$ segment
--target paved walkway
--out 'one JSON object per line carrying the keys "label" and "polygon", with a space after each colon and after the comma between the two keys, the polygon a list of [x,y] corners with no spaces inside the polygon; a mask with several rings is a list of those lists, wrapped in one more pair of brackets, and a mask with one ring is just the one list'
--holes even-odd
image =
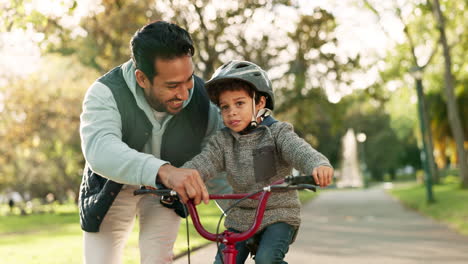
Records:
{"label": "paved walkway", "polygon": [[[324,264],[328,263],[339,264],[343,263],[352,264],[374,263],[383,264],[387,263],[398,264],[431,263],[468,264],[468,236],[459,235],[445,226],[404,207],[387,194],[381,187],[375,187],[367,190],[332,190],[322,193],[316,199],[304,206],[302,219],[303,223],[296,241],[291,247],[286,259],[290,263],[317,263]],[[215,245],[211,245],[192,253],[191,259],[192,264],[212,263],[216,250]],[[186,256],[175,261],[175,264],[188,263]],[[255,263],[251,259],[245,263]]]}

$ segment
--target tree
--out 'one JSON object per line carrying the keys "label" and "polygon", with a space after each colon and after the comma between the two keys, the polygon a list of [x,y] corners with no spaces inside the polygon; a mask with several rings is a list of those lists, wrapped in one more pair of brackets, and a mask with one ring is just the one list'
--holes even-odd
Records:
{"label": "tree", "polygon": [[349,105],[343,117],[344,121],[344,127],[352,128],[357,133],[365,133],[367,138],[364,145],[363,150],[366,154],[366,164],[373,180],[378,181],[384,180],[384,176],[387,174],[394,178],[396,170],[410,164],[417,167],[417,164],[412,163],[404,150],[409,150],[414,149],[414,142],[411,142],[411,137],[400,139],[391,125],[391,118],[381,103],[376,103],[369,99],[365,92],[357,92],[352,95],[345,97],[344,101]]}
{"label": "tree", "polygon": [[[438,183],[439,179],[438,172],[434,157],[434,149],[433,145],[432,132],[430,129],[430,118],[428,114],[426,99],[425,99],[422,79],[424,70],[431,61],[437,50],[435,45],[429,53],[430,54],[424,63],[422,60],[416,53],[417,45],[418,45],[414,38],[421,36],[415,34],[411,31],[409,22],[407,21],[402,13],[402,7],[397,5],[394,8],[393,13],[403,25],[403,31],[407,41],[409,55],[411,59],[411,65],[408,69],[408,72],[413,76],[418,97],[421,133],[425,155],[424,156],[428,165],[428,185],[430,185],[432,180]],[[367,0],[363,0],[364,5],[376,15],[380,22],[381,18],[381,13]],[[421,47],[427,46],[427,37],[423,37],[419,39]],[[425,5],[415,5],[412,9],[419,10],[424,9]],[[429,200],[432,200],[432,192],[429,190]],[[390,35],[382,25],[382,29],[388,34],[386,35],[390,37]],[[419,27],[419,30],[428,30],[423,27]],[[413,12],[406,12],[412,14]]]}
{"label": "tree", "polygon": [[346,58],[344,62],[335,54],[337,42],[335,35],[336,24],[333,15],[325,10],[316,8],[311,15],[304,15],[300,16],[295,30],[289,34],[289,41],[293,56],[289,63],[289,68],[285,74],[274,83],[277,88],[277,97],[278,106],[275,112],[294,123],[296,132],[303,137],[316,148],[327,156],[334,164],[339,160],[340,138],[345,132],[341,121],[344,105],[333,104],[329,101],[324,89],[340,87],[344,84],[349,83],[346,74],[358,65],[358,59],[353,59]]}
{"label": "tree", "polygon": [[81,108],[81,103],[85,90],[96,77],[97,73],[83,67],[77,67],[78,63],[70,57],[66,58],[47,56],[48,67],[25,79],[17,79],[8,86],[1,87],[0,93],[3,97],[2,119],[0,121],[0,150],[2,154],[0,161],[0,189],[9,187],[24,194],[28,193],[33,197],[44,197],[48,192],[52,192],[60,199],[65,199],[67,190],[76,191],[81,178],[80,174],[83,166],[83,157],[81,153],[80,142],[78,131]]}
{"label": "tree", "polygon": [[447,102],[447,108],[448,118],[451,130],[454,137],[458,156],[458,161],[463,188],[468,189],[468,161],[464,145],[465,140],[464,137],[462,124],[460,120],[460,115],[458,111],[458,104],[454,92],[454,77],[451,69],[452,65],[452,60],[445,30],[445,19],[440,6],[439,0],[432,1],[433,11],[437,21],[437,25],[440,35],[439,41],[443,51],[445,75],[444,74],[445,84],[445,94]]}
{"label": "tree", "polygon": [[[30,21],[37,32],[44,32],[44,38],[41,45],[45,51],[67,55],[75,54],[83,64],[103,73],[129,59],[129,40],[136,30],[148,22],[160,19],[173,22],[187,29],[191,34],[197,51],[194,60],[198,74],[205,79],[209,79],[215,69],[228,59],[239,58],[251,60],[268,69],[271,57],[276,53],[275,48],[269,49],[265,48],[272,46],[271,33],[263,29],[258,31],[253,37],[245,34],[261,20],[269,19],[273,23],[279,23],[274,20],[276,14],[282,12],[276,7],[285,7],[296,8],[287,0],[274,1],[270,0],[224,1],[222,5],[214,1],[163,0],[159,1],[152,1],[108,0],[94,3],[86,15],[79,17],[79,10],[85,9],[79,1],[64,1],[63,6],[69,11],[61,16],[43,14],[34,9],[28,13],[24,13],[24,4],[31,4],[31,0],[20,0],[6,7],[7,11],[0,14],[3,19],[9,21],[10,13],[16,18],[20,17],[24,19],[16,19],[4,27],[8,31],[14,28],[26,28]],[[66,18],[79,18],[81,22],[71,27],[63,22]],[[275,30],[269,30],[276,34]]]}
{"label": "tree", "polygon": [[[457,164],[457,155],[455,143],[450,127],[449,121],[447,118],[447,107],[444,99],[442,95],[439,91],[433,91],[427,94],[427,100],[431,107],[429,110],[431,115],[433,118],[431,126],[434,136],[435,150],[440,154],[436,156],[439,167],[445,168],[450,164]],[[464,90],[457,96],[458,112],[464,117],[468,116],[468,105],[464,102],[468,101],[468,90]],[[467,119],[466,118],[463,127],[465,128],[464,133],[465,137],[468,137]],[[438,73],[434,76],[440,76]]]}

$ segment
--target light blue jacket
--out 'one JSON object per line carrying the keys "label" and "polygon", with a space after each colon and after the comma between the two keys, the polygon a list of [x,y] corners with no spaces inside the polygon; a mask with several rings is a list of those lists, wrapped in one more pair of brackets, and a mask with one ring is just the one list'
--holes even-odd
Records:
{"label": "light blue jacket", "polygon": [[[143,110],[153,126],[152,136],[145,146],[143,152],[139,152],[127,146],[122,140],[122,127],[120,114],[116,102],[110,89],[101,82],[94,82],[86,93],[83,104],[83,110],[81,115],[80,134],[82,145],[82,150],[88,166],[95,172],[113,181],[129,185],[138,185],[155,186],[155,181],[160,167],[168,162],[160,159],[161,138],[172,115],[164,113],[155,113],[146,101],[142,89],[137,85],[135,77],[135,68],[131,60],[122,65],[125,80],[136,100],[139,107]],[[218,109],[214,104],[210,102],[209,117],[206,135],[203,144],[207,142],[208,138],[223,126]],[[230,188],[223,177],[221,176],[206,184],[210,192],[219,193],[229,192]],[[184,107],[190,102],[193,91],[191,89],[189,99],[184,103]],[[155,115],[159,116],[158,120]]]}

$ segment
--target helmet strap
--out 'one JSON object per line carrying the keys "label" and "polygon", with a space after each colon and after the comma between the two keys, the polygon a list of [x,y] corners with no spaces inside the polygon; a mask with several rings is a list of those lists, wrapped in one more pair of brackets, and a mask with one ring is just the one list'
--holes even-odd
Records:
{"label": "helmet strap", "polygon": [[256,113],[255,112],[255,108],[256,104],[255,99],[255,91],[253,92],[252,109],[252,115],[250,123],[245,129],[240,132],[242,134],[246,134],[250,132],[250,131],[254,129],[258,126],[257,117]]}
{"label": "helmet strap", "polygon": [[257,116],[255,111],[256,111],[255,105],[256,107],[255,96],[255,91],[253,92],[252,109],[252,115],[251,119],[250,126],[254,128],[258,126],[258,124],[256,116]]}
{"label": "helmet strap", "polygon": [[272,112],[273,111],[268,108],[263,108],[259,110],[256,116],[258,120],[259,117],[261,121],[261,122],[267,117],[271,115]]}

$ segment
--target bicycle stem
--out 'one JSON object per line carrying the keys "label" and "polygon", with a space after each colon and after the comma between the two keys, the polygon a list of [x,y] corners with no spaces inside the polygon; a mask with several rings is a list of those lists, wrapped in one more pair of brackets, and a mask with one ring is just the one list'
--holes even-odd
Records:
{"label": "bicycle stem", "polygon": [[[259,194],[259,203],[258,207],[256,211],[254,223],[252,225],[247,231],[240,233],[236,233],[228,231],[218,234],[214,234],[207,231],[202,225],[200,221],[198,213],[194,204],[192,200],[189,200],[187,204],[194,226],[199,234],[206,239],[213,241],[217,241],[226,244],[234,244],[235,242],[242,241],[254,235],[258,230],[262,222],[268,199],[272,192],[265,191]],[[238,199],[246,196],[244,194],[230,194],[226,195],[210,195],[210,199]],[[253,199],[258,199],[255,197],[250,197]]]}

